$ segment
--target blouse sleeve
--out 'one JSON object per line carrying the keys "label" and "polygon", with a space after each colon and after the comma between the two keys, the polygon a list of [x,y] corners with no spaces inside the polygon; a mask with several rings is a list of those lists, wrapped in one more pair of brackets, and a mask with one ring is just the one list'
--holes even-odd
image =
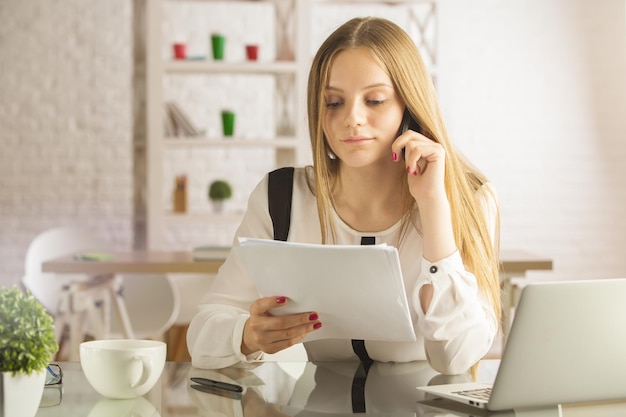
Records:
{"label": "blouse sleeve", "polygon": [[[193,366],[206,369],[216,369],[257,360],[262,356],[260,351],[247,356],[240,352],[244,325],[249,316],[249,307],[259,296],[258,292],[235,251],[231,250],[226,260],[219,270],[210,288],[210,292],[203,297],[196,314],[191,321],[187,334],[187,342]],[[233,239],[233,247],[239,246],[238,238],[244,236],[272,239],[272,226],[267,207],[267,175],[250,194],[247,211]]]}
{"label": "blouse sleeve", "polygon": [[[426,354],[430,364],[437,371],[444,374],[458,374],[464,372],[481,359],[489,350],[498,332],[497,318],[492,306],[478,287],[476,277],[465,269],[460,253],[457,251],[450,256],[432,264],[423,258],[420,274],[412,294],[413,305],[418,316],[418,328],[424,337]],[[484,196],[484,207],[493,241],[495,241],[497,218],[497,205],[491,191],[486,184],[480,191]],[[419,298],[420,289],[426,284],[433,284],[433,296],[428,310],[424,313]]]}

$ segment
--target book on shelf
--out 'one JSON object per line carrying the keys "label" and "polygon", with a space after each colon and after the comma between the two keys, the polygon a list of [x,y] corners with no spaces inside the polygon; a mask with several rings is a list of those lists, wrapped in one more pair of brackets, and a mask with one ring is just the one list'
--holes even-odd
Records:
{"label": "book on shelf", "polygon": [[199,261],[224,261],[226,258],[230,250],[230,247],[224,246],[204,245],[206,246],[198,246],[193,248],[192,252],[194,260]]}
{"label": "book on shelf", "polygon": [[164,134],[166,138],[170,137],[174,137],[178,136],[178,130],[176,125],[169,110],[167,105],[164,105],[163,112],[164,110]]}
{"label": "book on shelf", "polygon": [[203,134],[194,124],[189,117],[178,104],[172,101],[170,101],[165,103],[165,108],[166,112],[165,119],[165,132],[166,136],[199,136]]}

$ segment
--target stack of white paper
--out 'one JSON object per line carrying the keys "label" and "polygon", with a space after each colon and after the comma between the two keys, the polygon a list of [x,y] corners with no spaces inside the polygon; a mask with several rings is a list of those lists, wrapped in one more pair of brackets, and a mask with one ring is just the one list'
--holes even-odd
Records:
{"label": "stack of white paper", "polygon": [[283,307],[274,309],[271,313],[279,315],[313,311],[318,313],[323,326],[318,330],[311,332],[304,341],[330,338],[390,341],[416,341],[401,272],[397,249],[386,245],[359,246],[355,245],[328,245],[293,243],[262,239],[240,238],[240,246],[235,248],[262,296],[286,296],[290,301]]}

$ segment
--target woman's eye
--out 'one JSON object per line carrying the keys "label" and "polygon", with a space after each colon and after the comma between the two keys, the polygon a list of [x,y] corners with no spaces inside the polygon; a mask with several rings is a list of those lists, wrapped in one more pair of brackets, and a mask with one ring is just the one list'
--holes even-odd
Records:
{"label": "woman's eye", "polygon": [[370,99],[369,101],[368,99],[368,103],[374,105],[381,105],[385,103],[385,100]]}
{"label": "woman's eye", "polygon": [[339,101],[327,101],[326,103],[326,107],[329,108],[335,108],[339,107],[342,103]]}

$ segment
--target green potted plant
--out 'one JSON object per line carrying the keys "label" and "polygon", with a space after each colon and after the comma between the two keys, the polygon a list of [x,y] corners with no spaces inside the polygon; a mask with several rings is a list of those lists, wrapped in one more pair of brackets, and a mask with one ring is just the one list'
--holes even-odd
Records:
{"label": "green potted plant", "polygon": [[232,189],[230,185],[227,181],[223,180],[215,180],[209,185],[208,196],[212,202],[216,212],[221,213],[223,210],[224,201],[232,197]]}
{"label": "green potted plant", "polygon": [[32,417],[36,414],[44,388],[46,375],[46,368],[58,348],[55,338],[53,319],[35,297],[29,292],[25,294],[15,286],[11,289],[4,287],[0,288],[0,368],[3,390],[0,391],[0,403],[3,408],[3,415],[15,417]]}

